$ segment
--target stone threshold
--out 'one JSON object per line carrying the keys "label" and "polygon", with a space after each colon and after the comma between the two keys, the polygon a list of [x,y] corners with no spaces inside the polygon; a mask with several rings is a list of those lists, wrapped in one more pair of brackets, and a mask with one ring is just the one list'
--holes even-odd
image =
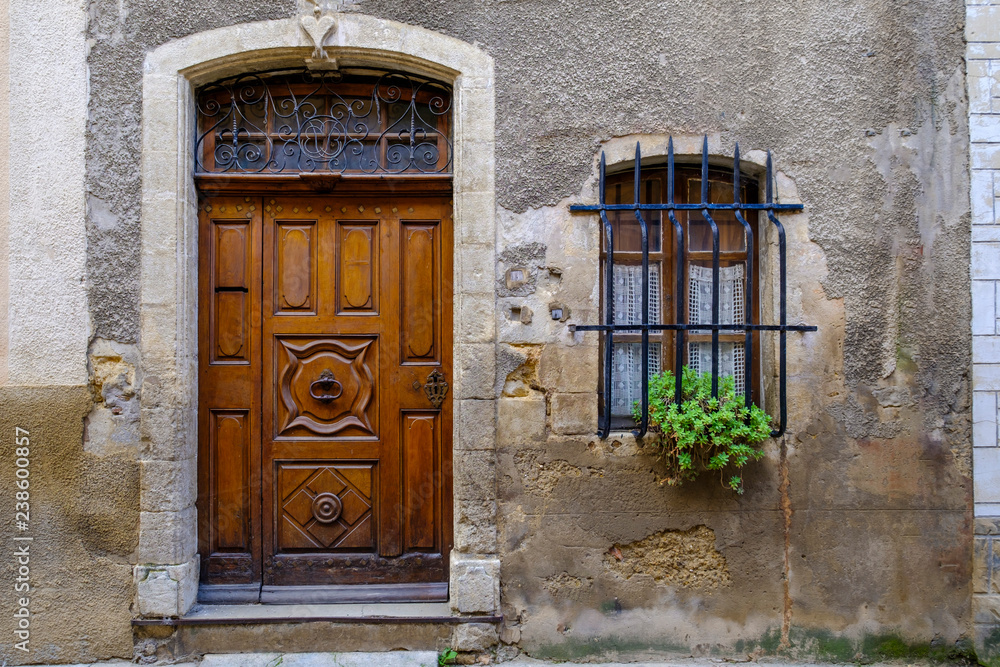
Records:
{"label": "stone threshold", "polygon": [[394,624],[417,623],[452,624],[481,623],[500,624],[503,620],[503,615],[453,615],[449,603],[382,603],[378,604],[312,604],[270,605],[258,604],[236,605],[195,605],[188,613],[176,618],[137,618],[132,621],[133,626],[237,625],[251,624],[286,624],[312,622],[363,624]]}

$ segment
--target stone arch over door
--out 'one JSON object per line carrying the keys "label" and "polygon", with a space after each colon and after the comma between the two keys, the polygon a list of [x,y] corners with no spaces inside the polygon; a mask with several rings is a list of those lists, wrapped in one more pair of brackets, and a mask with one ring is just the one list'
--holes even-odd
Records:
{"label": "stone arch over door", "polygon": [[[176,616],[185,613],[196,600],[198,581],[197,522],[197,269],[198,265],[197,196],[193,179],[195,123],[193,91],[199,85],[239,73],[303,65],[317,52],[306,27],[311,19],[292,18],[219,28],[169,42],[148,53],[144,66],[142,131],[141,296],[141,360],[145,379],[141,390],[142,466],[140,536],[135,577],[138,613],[143,616]],[[496,329],[492,267],[495,261],[494,129],[493,59],[470,44],[420,28],[352,13],[332,15],[333,27],[319,39],[328,56],[343,66],[367,66],[405,71],[451,83],[454,90],[454,382],[454,549],[451,556],[451,607],[457,613],[495,612],[499,606],[499,562],[496,556],[496,486],[482,479],[484,470],[494,471],[495,431],[494,352]]]}

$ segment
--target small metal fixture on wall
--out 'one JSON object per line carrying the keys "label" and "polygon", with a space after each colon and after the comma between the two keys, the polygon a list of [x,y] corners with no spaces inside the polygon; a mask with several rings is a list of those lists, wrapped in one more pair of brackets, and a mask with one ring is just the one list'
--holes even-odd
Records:
{"label": "small metal fixture on wall", "polygon": [[[573,331],[599,331],[603,333],[603,408],[598,434],[602,438],[607,437],[612,428],[611,400],[614,389],[612,371],[615,332],[639,332],[641,336],[641,416],[635,435],[641,438],[647,431],[649,423],[649,332],[654,331],[674,331],[675,403],[682,401],[682,373],[686,332],[711,332],[712,396],[718,396],[719,374],[719,332],[742,332],[745,336],[744,348],[747,358],[743,368],[746,406],[752,404],[753,332],[777,332],[779,336],[779,410],[778,427],[772,431],[772,438],[784,434],[787,421],[787,332],[817,331],[815,326],[787,324],[786,306],[786,234],[776,213],[802,211],[802,204],[779,204],[774,201],[772,158],[767,152],[765,200],[762,204],[741,202],[741,171],[739,145],[735,149],[733,164],[733,203],[709,203],[708,138],[703,141],[701,165],[701,201],[694,203],[675,203],[674,176],[675,164],[672,139],[668,142],[667,167],[667,194],[665,203],[640,203],[641,147],[637,142],[634,167],[634,199],[632,203],[610,204],[606,201],[606,164],[603,152],[600,161],[599,190],[600,202],[595,205],[572,205],[571,212],[598,212],[604,228],[607,257],[605,264],[604,324],[573,326]],[[750,317],[739,323],[722,323],[720,316],[720,243],[719,228],[712,216],[712,211],[731,211],[746,233],[747,257],[754,257],[754,227],[744,217],[744,212],[764,212],[777,231],[779,274],[779,324],[753,324]],[[685,251],[685,229],[676,216],[677,211],[699,212],[711,230],[712,241],[711,290],[711,322],[687,322],[685,315],[685,290],[684,262],[677,260],[674,293],[671,299],[675,308],[675,324],[650,323],[650,296],[649,223],[646,218],[647,212],[665,213],[674,230],[676,257],[683,258]],[[641,235],[642,269],[641,319],[637,322],[617,322],[615,315],[614,280],[614,229],[607,213],[633,210]],[[747,272],[746,311],[751,312],[754,292],[752,272]]]}

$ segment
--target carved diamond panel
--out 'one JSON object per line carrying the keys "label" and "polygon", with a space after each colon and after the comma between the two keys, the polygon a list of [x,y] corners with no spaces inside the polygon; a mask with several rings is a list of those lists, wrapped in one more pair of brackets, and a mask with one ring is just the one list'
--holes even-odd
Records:
{"label": "carved diamond panel", "polygon": [[278,417],[275,421],[277,437],[375,437],[378,420],[376,381],[378,362],[376,338],[371,337],[339,337],[335,338],[276,338],[276,373]]}
{"label": "carved diamond panel", "polygon": [[374,463],[345,463],[327,464],[279,463],[277,472],[279,501],[281,507],[278,538],[278,550],[340,550],[363,551],[374,549],[373,514],[373,498]]}

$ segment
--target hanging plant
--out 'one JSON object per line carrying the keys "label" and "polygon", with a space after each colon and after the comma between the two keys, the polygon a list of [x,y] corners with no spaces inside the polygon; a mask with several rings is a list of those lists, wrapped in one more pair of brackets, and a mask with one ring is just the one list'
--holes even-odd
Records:
{"label": "hanging plant", "polygon": [[[651,376],[649,382],[649,415],[650,431],[656,436],[667,465],[668,475],[659,483],[674,486],[696,479],[703,470],[719,471],[722,485],[740,494],[744,492],[742,476],[738,474],[745,465],[765,456],[761,445],[771,435],[771,418],[755,404],[746,408],[744,396],[736,394],[734,378],[720,377],[717,398],[711,396],[712,377],[710,373],[700,374],[685,366],[682,373],[682,401],[679,406],[674,402],[675,380],[673,373],[666,371]],[[632,410],[636,419],[641,418],[641,405],[637,402]]]}

